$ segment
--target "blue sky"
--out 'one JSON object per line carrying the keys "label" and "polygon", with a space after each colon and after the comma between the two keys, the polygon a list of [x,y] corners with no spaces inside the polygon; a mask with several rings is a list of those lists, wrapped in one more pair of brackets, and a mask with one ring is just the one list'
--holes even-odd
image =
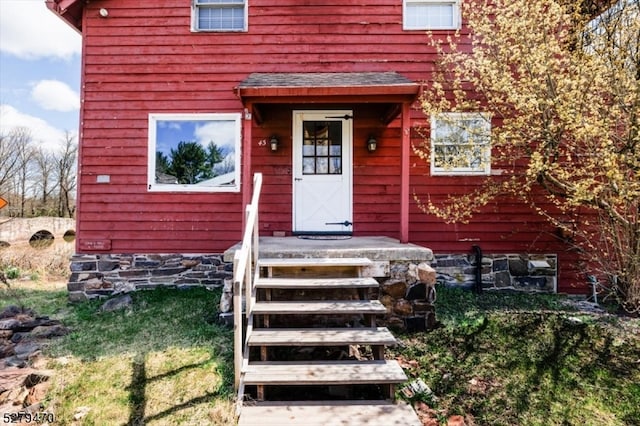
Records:
{"label": "blue sky", "polygon": [[236,122],[229,120],[218,120],[212,121],[204,117],[200,120],[183,120],[159,119],[157,123],[156,136],[157,143],[156,150],[162,152],[168,156],[171,150],[177,148],[179,142],[184,141],[186,142],[193,141],[199,142],[202,146],[206,147],[210,142],[214,142],[224,153],[233,152],[235,147],[236,134],[235,130]]}
{"label": "blue sky", "polygon": [[0,134],[6,134],[16,127],[25,127],[29,129],[34,140],[53,149],[60,145],[66,131],[77,137],[79,123],[80,89],[80,69],[81,35],[46,8],[44,0],[0,0]]}

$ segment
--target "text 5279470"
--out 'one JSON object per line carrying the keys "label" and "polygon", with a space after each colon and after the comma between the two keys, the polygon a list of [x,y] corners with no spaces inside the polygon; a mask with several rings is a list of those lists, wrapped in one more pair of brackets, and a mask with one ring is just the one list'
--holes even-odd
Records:
{"label": "text 5279470", "polygon": [[16,412],[8,413],[3,413],[2,418],[2,423],[6,424],[31,423],[36,424],[40,424],[49,423],[47,424],[55,423],[55,417],[54,413],[50,412],[35,412],[20,411]]}

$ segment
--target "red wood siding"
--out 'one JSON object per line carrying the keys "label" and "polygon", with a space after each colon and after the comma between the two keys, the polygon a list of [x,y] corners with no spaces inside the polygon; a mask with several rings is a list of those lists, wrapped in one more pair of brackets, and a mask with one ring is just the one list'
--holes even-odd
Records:
{"label": "red wood siding", "polygon": [[[436,56],[422,31],[402,31],[402,0],[337,1],[249,0],[249,32],[191,33],[189,0],[102,0],[85,5],[82,29],[84,42],[78,218],[79,252],[84,242],[109,240],[112,252],[222,252],[241,238],[242,200],[241,193],[151,193],[147,191],[147,155],[148,113],[202,113],[243,112],[243,105],[233,89],[252,72],[350,72],[395,71],[415,81],[428,84]],[[380,104],[362,104],[334,105],[335,108],[354,110],[354,227],[356,235],[384,235],[399,238],[400,227],[401,119],[395,119],[387,127],[379,122]],[[411,241],[441,252],[467,252],[473,244],[480,244],[485,252],[558,252],[563,258],[565,247],[559,245],[541,219],[521,204],[506,202],[490,206],[469,225],[447,225],[435,217],[422,214],[411,199],[409,232]],[[252,127],[251,152],[251,172],[263,172],[264,178],[260,228],[265,236],[277,231],[291,232],[291,131],[292,109],[324,108],[328,105],[303,104],[283,105],[263,109],[264,123]],[[474,178],[430,177],[428,166],[412,155],[410,159],[410,192],[434,197],[463,191],[475,184]],[[283,147],[274,154],[259,142],[278,134]],[[379,149],[374,153],[366,152],[365,139],[372,133],[379,139]],[[411,111],[414,127],[429,121],[417,110]],[[97,175],[110,175],[110,183],[97,183]],[[103,7],[109,9],[109,18],[99,18],[98,10]],[[413,143],[420,142],[413,131]]]}

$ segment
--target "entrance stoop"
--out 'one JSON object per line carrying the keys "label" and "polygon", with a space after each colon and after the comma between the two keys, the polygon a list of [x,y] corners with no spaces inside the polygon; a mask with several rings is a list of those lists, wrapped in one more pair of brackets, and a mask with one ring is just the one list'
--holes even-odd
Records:
{"label": "entrance stoop", "polygon": [[[275,259],[298,258],[367,258],[374,263],[379,262],[400,261],[404,260],[418,262],[422,261],[431,262],[434,258],[432,250],[428,248],[408,243],[400,243],[397,239],[381,236],[359,237],[332,237],[315,236],[302,237],[259,237],[259,257]],[[224,254],[224,260],[232,263],[235,252],[239,249],[240,243],[228,249]]]}

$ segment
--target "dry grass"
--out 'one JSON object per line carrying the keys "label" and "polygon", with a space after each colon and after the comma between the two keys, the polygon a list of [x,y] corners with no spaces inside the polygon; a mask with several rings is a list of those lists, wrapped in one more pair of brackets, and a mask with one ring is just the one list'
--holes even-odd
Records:
{"label": "dry grass", "polygon": [[74,244],[60,240],[55,240],[49,247],[35,248],[30,246],[28,242],[20,243],[14,243],[9,247],[0,249],[0,270],[13,270],[20,275],[20,278],[30,278],[34,281],[57,281],[66,280],[70,273],[69,265],[71,257],[74,253]]}

